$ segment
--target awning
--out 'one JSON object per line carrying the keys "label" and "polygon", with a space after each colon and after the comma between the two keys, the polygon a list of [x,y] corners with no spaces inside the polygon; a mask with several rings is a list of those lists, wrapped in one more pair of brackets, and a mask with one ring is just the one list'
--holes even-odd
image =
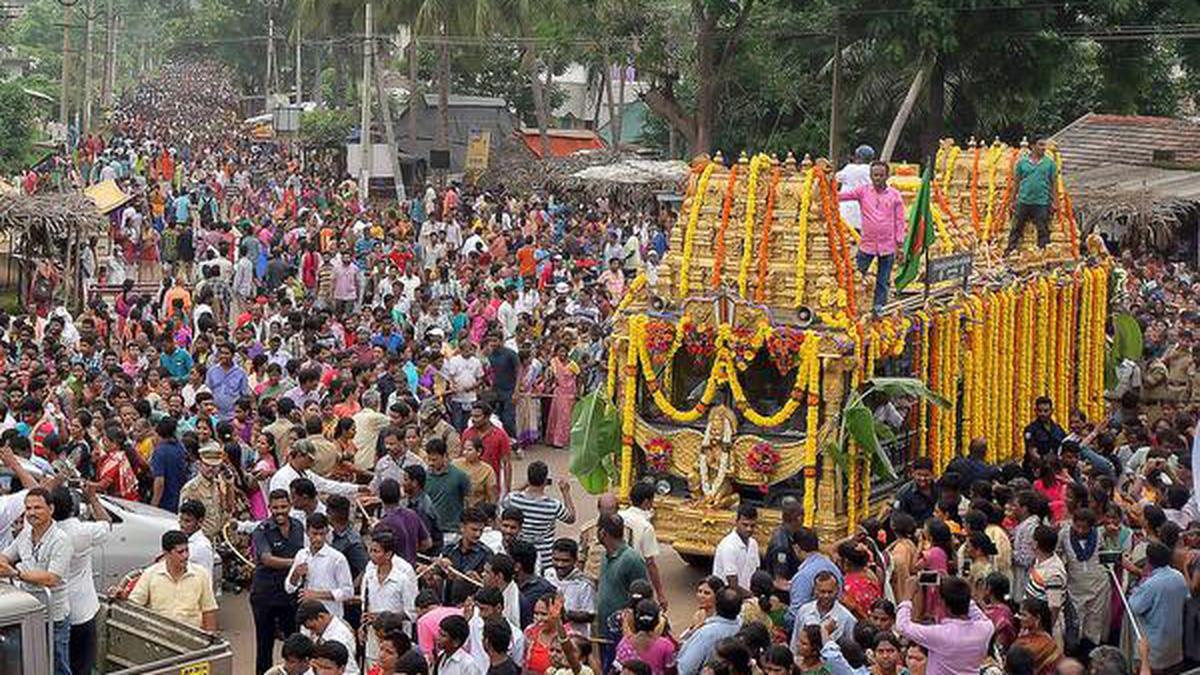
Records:
{"label": "awning", "polygon": [[91,186],[85,189],[85,195],[91,199],[101,213],[106,215],[128,202],[131,198],[118,187],[115,181],[110,179]]}

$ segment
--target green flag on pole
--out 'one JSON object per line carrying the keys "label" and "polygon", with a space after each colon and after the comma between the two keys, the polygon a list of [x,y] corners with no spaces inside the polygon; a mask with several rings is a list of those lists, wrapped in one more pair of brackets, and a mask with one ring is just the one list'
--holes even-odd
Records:
{"label": "green flag on pole", "polygon": [[917,278],[922,257],[936,239],[936,230],[931,211],[932,187],[932,162],[927,162],[922,175],[922,181],[908,218],[907,231],[903,250],[904,260],[897,272],[894,282],[896,290],[901,290]]}

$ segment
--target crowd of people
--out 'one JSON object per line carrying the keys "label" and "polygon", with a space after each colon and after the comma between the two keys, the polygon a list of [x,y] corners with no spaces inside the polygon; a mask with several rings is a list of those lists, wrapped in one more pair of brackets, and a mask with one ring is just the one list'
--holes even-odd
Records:
{"label": "crowd of people", "polygon": [[[636,482],[625,505],[606,493],[574,537],[559,528],[580,519],[569,481],[535,459],[517,469],[516,455],[531,445],[567,446],[576,394],[604,385],[609,316],[636,274],[653,276],[666,249],[670,219],[543,196],[494,194],[432,185],[407,203],[375,207],[329,164],[241,134],[228,73],[210,64],[181,62],[124,97],[105,136],[87,136],[63,165],[80,184],[113,178],[136,198],[111,216],[112,256],[85,251],[86,307],[74,315],[55,301],[51,272],[25,315],[0,317],[0,457],[14,482],[0,499],[0,575],[51,589],[57,674],[89,674],[95,666],[97,594],[90,554],[110,532],[100,494],[148,503],[177,514],[179,528],[162,536],[162,556],[112,594],[198,628],[219,631],[217,561],[231,592],[243,584],[254,616],[256,673],[502,675],[1078,675],[1131,675],[1134,652],[1143,674],[1177,673],[1195,652],[1184,630],[1185,605],[1200,586],[1200,514],[1193,485],[1193,315],[1176,311],[1192,287],[1181,271],[1121,279],[1116,297],[1146,325],[1147,364],[1120,364],[1110,419],[1089,421],[1073,410],[1068,430],[1053,422],[1053,401],[1038,400],[1022,464],[989,466],[984,438],[940,476],[921,458],[886,515],[865,520],[856,536],[825,544],[805,525],[801,502],[784,499],[780,527],[760,534],[758,509],[743,503],[682,626],[671,620],[654,519],[655,486]],[[903,228],[899,221],[860,262],[889,266]],[[868,221],[877,208],[865,188],[855,193]],[[866,182],[886,179],[860,152]],[[25,189],[49,189],[34,177]]]}

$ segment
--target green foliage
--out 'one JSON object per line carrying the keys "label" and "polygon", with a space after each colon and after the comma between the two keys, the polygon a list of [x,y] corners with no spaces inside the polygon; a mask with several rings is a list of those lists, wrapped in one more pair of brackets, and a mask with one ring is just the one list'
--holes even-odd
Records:
{"label": "green foliage", "polygon": [[570,470],[591,494],[601,494],[607,487],[606,477],[614,470],[613,456],[617,450],[619,444],[620,424],[618,412],[602,391],[597,390],[580,398],[573,408],[570,437]]}
{"label": "green foliage", "polygon": [[0,83],[0,173],[7,174],[17,173],[25,168],[29,158],[34,134],[33,109],[28,96],[24,93],[19,85],[12,83]]}
{"label": "green foliage", "polygon": [[[532,88],[527,73],[522,70],[519,50],[514,47],[497,45],[489,48],[458,47],[451,49],[451,92],[457,94],[496,97],[504,99],[521,120],[522,124],[532,127],[536,125]],[[418,78],[424,81],[433,80],[436,67],[437,55],[434,49],[422,47],[418,55]],[[552,111],[566,100],[566,93],[559,84],[552,82],[545,92],[547,110]],[[565,70],[565,60],[556,70],[555,75],[561,75]]]}
{"label": "green foliage", "polygon": [[354,118],[350,112],[341,110],[317,109],[302,113],[300,120],[299,136],[305,146],[313,148],[335,148],[343,146],[354,127]]}
{"label": "green foliage", "polygon": [[873,475],[886,479],[896,478],[896,471],[881,444],[895,438],[890,428],[875,419],[873,412],[866,404],[866,398],[873,393],[883,394],[890,398],[903,396],[919,399],[940,407],[947,407],[951,404],[916,378],[876,378],[867,381],[860,391],[849,398],[840,413],[835,434],[824,444],[824,452],[846,473],[850,471],[849,443],[853,442],[865,453]]}

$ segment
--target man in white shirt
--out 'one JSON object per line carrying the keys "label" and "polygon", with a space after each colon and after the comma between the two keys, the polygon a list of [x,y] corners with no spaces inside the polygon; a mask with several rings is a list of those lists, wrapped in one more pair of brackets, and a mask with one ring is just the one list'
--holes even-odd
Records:
{"label": "man in white shirt", "polygon": [[78,517],[70,490],[64,486],[59,486],[52,491],[54,517],[71,542],[73,551],[66,580],[67,601],[69,606],[70,638],[69,656],[72,673],[92,673],[96,658],[96,630],[95,617],[100,607],[93,577],[92,555],[94,547],[102,545],[111,531],[111,518],[99,500],[92,484],[86,484],[83,492],[90,509],[92,522],[84,522]]}
{"label": "man in white shirt", "polygon": [[519,321],[519,317],[516,305],[516,290],[514,286],[503,290],[503,300],[497,309],[497,320],[501,329],[505,346],[514,351],[518,351],[518,345],[516,339],[516,334]]}
{"label": "man in white shirt", "polygon": [[187,500],[180,505],[178,518],[180,530],[188,537],[189,562],[194,564],[206,570],[209,574],[216,581],[214,574],[214,551],[211,541],[203,531],[201,526],[206,516],[206,508],[202,502],[195,500]]}
{"label": "man in white shirt", "polygon": [[325,543],[330,529],[325,514],[315,513],[308,517],[306,527],[308,545],[297,553],[284,583],[286,593],[300,592],[299,598],[302,602],[308,600],[319,600],[329,613],[340,620],[343,615],[343,603],[353,596],[353,581],[348,562],[343,554]]}
{"label": "man in white shirt", "polygon": [[[416,573],[411,565],[401,557],[394,554],[394,538],[391,530],[384,529],[372,535],[367,548],[369,560],[362,576],[360,591],[365,610],[364,623],[371,624],[382,612],[391,612],[404,617],[403,622],[406,632],[415,616],[415,601],[418,590]],[[379,644],[374,630],[368,630],[366,645],[366,661],[368,669],[378,658]]]}
{"label": "man in white shirt", "polygon": [[469,628],[467,620],[460,615],[451,615],[443,618],[439,624],[438,647],[438,656],[434,670],[439,675],[484,675],[485,671],[481,670],[478,664],[464,648],[469,637]]}
{"label": "man in white shirt", "polygon": [[310,471],[314,461],[315,449],[310,440],[303,439],[293,444],[286,464],[273,475],[269,484],[269,492],[279,489],[290,491],[291,482],[298,478],[307,478],[312,481],[319,493],[340,494],[352,499],[357,493],[368,491],[365,486],[330,480]]}
{"label": "man in white shirt", "polygon": [[12,472],[23,489],[8,495],[0,495],[0,550],[12,542],[12,526],[24,512],[24,499],[28,489],[37,486],[37,482],[27,470],[13,451],[8,445],[0,446],[0,462]]}
{"label": "man in white shirt", "polygon": [[347,649],[349,658],[344,673],[348,675],[358,675],[359,671],[356,656],[356,637],[351,627],[340,617],[332,615],[323,603],[313,600],[302,600],[297,607],[296,616],[297,624],[302,627],[302,632],[316,643],[337,642]]}
{"label": "man in white shirt", "polygon": [[737,587],[748,593],[751,577],[760,565],[758,545],[753,536],[757,523],[758,514],[755,506],[743,503],[738,509],[734,529],[720,541],[714,555],[712,574],[726,582],[730,587]]}
{"label": "man in white shirt", "polygon": [[512,628],[512,638],[508,647],[509,656],[519,668],[524,665],[525,637],[518,624],[505,615],[506,602],[501,591],[493,586],[485,586],[473,595],[474,611],[469,621],[469,638],[467,643],[471,658],[475,660],[481,673],[486,673],[490,662],[484,646],[484,628],[487,622],[493,619],[504,621]]}
{"label": "man in white shirt", "polygon": [[478,389],[483,385],[484,371],[482,363],[475,354],[475,346],[470,340],[464,340],[460,342],[458,353],[447,359],[443,369],[443,373],[449,385],[450,395],[449,407],[452,425],[460,432],[465,428],[467,418],[472,406],[478,398]]}
{"label": "man in white shirt", "polygon": [[590,636],[590,627],[595,617],[596,586],[585,574],[578,564],[578,542],[569,538],[562,538],[555,541],[552,547],[551,565],[544,570],[543,575],[557,590],[563,597],[563,620],[569,624],[575,633],[586,637]]}
{"label": "man in white shirt", "polygon": [[[849,163],[836,174],[839,190],[843,192],[870,184],[870,165],[875,155],[873,148],[867,145],[860,145],[855,152],[853,161]],[[840,202],[839,208],[841,216],[844,221],[856,230],[861,231],[862,225],[862,217],[859,203],[854,200]]]}
{"label": "man in white shirt", "polygon": [[648,576],[653,586],[661,608],[666,611],[666,594],[663,588],[659,569],[656,561],[661,551],[652,522],[654,505],[655,487],[652,483],[638,482],[632,486],[629,496],[631,506],[623,509],[619,513],[631,535],[631,546],[645,561]]}

